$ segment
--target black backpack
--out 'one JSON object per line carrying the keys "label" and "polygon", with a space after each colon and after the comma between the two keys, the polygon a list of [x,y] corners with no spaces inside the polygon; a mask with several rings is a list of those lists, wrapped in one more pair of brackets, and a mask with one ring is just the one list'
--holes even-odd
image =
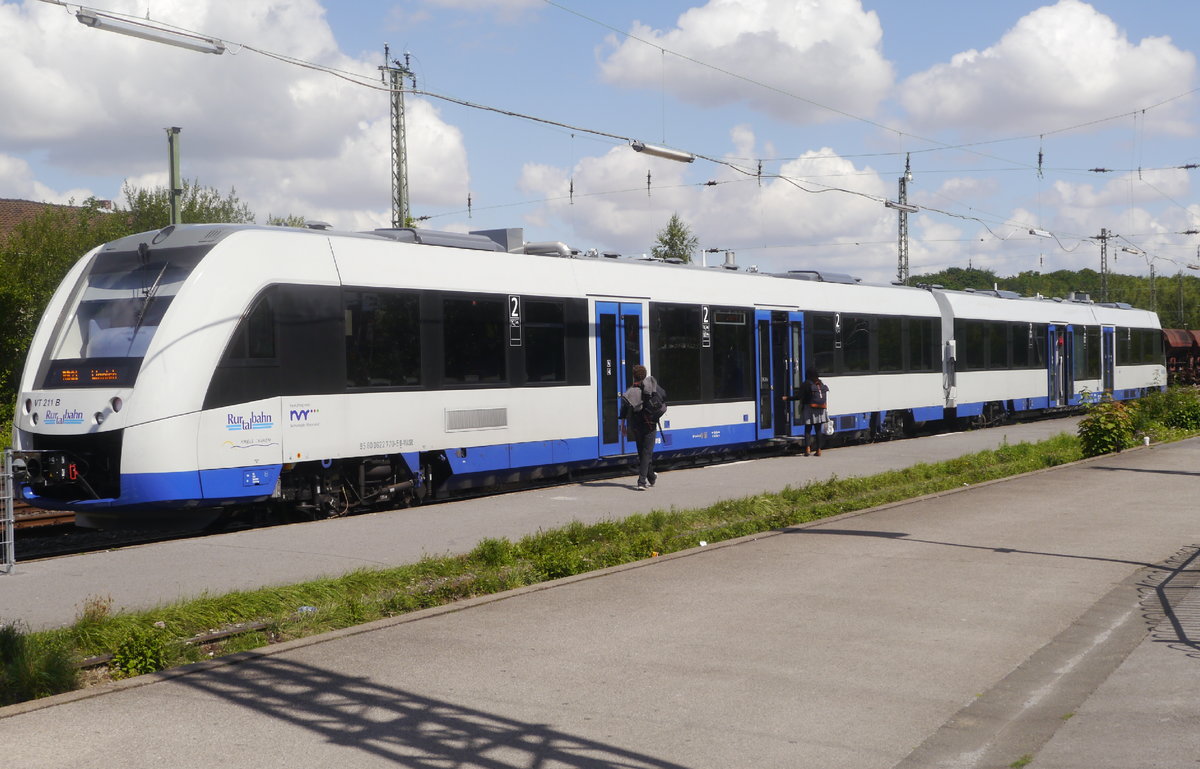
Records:
{"label": "black backpack", "polygon": [[665,391],[660,387],[648,393],[643,386],[642,409],[642,415],[647,424],[652,426],[657,424],[665,414],[667,410]]}
{"label": "black backpack", "polygon": [[824,407],[827,402],[827,396],[822,383],[819,379],[805,384],[808,388],[807,398],[803,401],[815,407]]}

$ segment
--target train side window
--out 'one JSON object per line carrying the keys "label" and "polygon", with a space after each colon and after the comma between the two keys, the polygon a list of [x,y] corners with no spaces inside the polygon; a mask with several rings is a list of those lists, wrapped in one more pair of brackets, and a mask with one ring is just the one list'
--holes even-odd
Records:
{"label": "train side window", "polygon": [[988,358],[988,368],[995,370],[1009,368],[1009,324],[998,322],[987,322],[987,329],[989,353]]}
{"label": "train side window", "polygon": [[1075,380],[1082,380],[1087,378],[1086,373],[1086,361],[1087,355],[1086,338],[1083,326],[1077,326],[1072,328],[1072,334],[1073,338],[1071,350],[1072,362],[1072,375]]}
{"label": "train side window", "polygon": [[524,336],[526,382],[531,383],[566,383],[566,345],[567,335],[563,302],[526,299],[524,303],[522,323]]}
{"label": "train side window", "polygon": [[809,327],[809,337],[810,367],[814,368],[822,375],[828,376],[838,373],[836,366],[837,341],[836,336],[837,320],[835,314],[825,313],[815,313],[810,316]]}
{"label": "train side window", "polygon": [[1126,327],[1117,328],[1116,335],[1117,347],[1116,351],[1117,359],[1116,361],[1117,365],[1127,365],[1139,362],[1140,350],[1136,350],[1134,340],[1133,329]]}
{"label": "train side window", "polygon": [[987,348],[986,335],[987,331],[985,321],[955,319],[955,334],[957,354],[956,360],[959,369],[976,371],[985,369]]}
{"label": "train side window", "polygon": [[592,359],[591,346],[591,327],[587,299],[565,299],[564,303],[565,321],[567,341],[567,383],[573,385],[590,385],[592,381],[591,376]]}
{"label": "train side window", "polygon": [[938,367],[940,344],[940,320],[936,318],[907,318],[908,334],[908,370],[916,372],[936,371]]}
{"label": "train side window", "polygon": [[215,368],[204,399],[204,409],[280,396],[330,394],[344,391],[346,378],[344,352],[344,308],[341,288],[334,286],[280,284],[268,288],[254,301],[233,335],[220,364]]}
{"label": "train side window", "polygon": [[227,350],[226,359],[231,361],[238,360],[268,360],[276,357],[276,328],[274,310],[272,304],[273,289],[265,292],[257,299],[253,307],[243,318],[235,332]]}
{"label": "train side window", "polygon": [[446,298],[443,302],[443,381],[448,384],[500,383],[507,380],[506,359],[508,340],[507,300],[498,297],[476,296],[461,298]]}
{"label": "train side window", "polygon": [[878,371],[883,372],[892,372],[904,370],[903,357],[904,347],[902,339],[904,324],[903,319],[896,317],[881,317],[877,319],[878,357]]}
{"label": "train side window", "polygon": [[1011,325],[1012,351],[1012,368],[1017,369],[1029,369],[1032,340],[1032,324],[1024,323],[1015,323]]}
{"label": "train side window", "polygon": [[344,299],[347,387],[389,387],[419,385],[421,381],[419,298],[417,293],[388,291],[374,292],[346,291]]}
{"label": "train side window", "polygon": [[1030,365],[1033,368],[1044,369],[1047,367],[1047,344],[1048,332],[1046,324],[1031,324],[1031,330]]}
{"label": "train side window", "polygon": [[698,305],[683,305],[650,303],[651,350],[652,372],[667,392],[671,401],[678,403],[700,401],[702,392],[701,367],[702,338],[701,309]]}
{"label": "train side window", "polygon": [[711,328],[713,395],[717,400],[743,400],[752,397],[753,388],[752,341],[751,311],[743,308],[711,308],[712,318]]}
{"label": "train side window", "polygon": [[1144,364],[1165,365],[1162,333],[1155,329],[1140,329],[1139,332],[1142,339],[1140,362]]}
{"label": "train side window", "polygon": [[864,316],[856,316],[843,314],[841,318],[841,332],[843,363],[843,371],[847,373],[867,373],[871,371],[870,343],[871,339],[871,318]]}
{"label": "train side window", "polygon": [[1073,357],[1073,375],[1077,380],[1100,379],[1100,347],[1099,343],[1100,331],[1099,326],[1078,326],[1073,329],[1074,338]]}
{"label": "train side window", "polygon": [[1100,326],[1085,326],[1084,331],[1086,350],[1084,373],[1086,379],[1099,379],[1101,375],[1101,347],[1100,343],[1101,331]]}

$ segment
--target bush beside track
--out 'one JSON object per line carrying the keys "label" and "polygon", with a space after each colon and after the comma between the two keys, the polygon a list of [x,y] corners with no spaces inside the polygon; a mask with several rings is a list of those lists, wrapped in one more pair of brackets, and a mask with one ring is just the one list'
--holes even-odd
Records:
{"label": "bush beside track", "polygon": [[466,555],[432,558],[398,568],[356,571],[338,578],[192,600],[141,612],[113,613],[109,597],[89,597],[72,626],[27,634],[11,617],[0,628],[0,706],[374,621],[379,619],[693,548],[704,542],[713,543],[1066,464],[1090,456],[1140,443],[1145,436],[1157,442],[1188,438],[1200,431],[1200,400],[1195,389],[1176,389],[1124,407],[1119,419],[1109,418],[1112,404],[1098,403],[1079,425],[1080,437],[1063,435],[1042,442],[1010,445],[935,464],[924,464],[863,478],[831,479],[689,511],[659,511],[588,525],[577,522],[516,540],[485,539]]}

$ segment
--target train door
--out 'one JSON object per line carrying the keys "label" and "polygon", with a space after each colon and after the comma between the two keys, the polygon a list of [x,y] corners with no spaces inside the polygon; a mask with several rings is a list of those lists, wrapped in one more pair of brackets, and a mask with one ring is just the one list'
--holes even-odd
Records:
{"label": "train door", "polygon": [[799,312],[788,312],[787,318],[788,355],[787,360],[787,398],[788,434],[798,435],[803,433],[801,407],[797,394],[805,378],[806,363],[803,352],[803,315]]}
{"label": "train door", "polygon": [[755,310],[756,331],[755,335],[757,396],[757,413],[756,418],[758,440],[775,437],[775,411],[773,370],[772,314],[770,310]]}
{"label": "train door", "polygon": [[643,362],[641,339],[643,308],[640,303],[596,302],[596,315],[599,457],[616,456],[637,452],[635,443],[625,438],[620,430],[621,394],[632,384],[632,367]]}
{"label": "train door", "polygon": [[792,389],[791,370],[791,349],[789,337],[788,313],[780,311],[772,311],[771,316],[772,348],[772,389],[774,420],[773,429],[776,436],[786,436],[791,434],[791,413],[789,406]]}
{"label": "train door", "polygon": [[[798,341],[793,345],[792,334],[799,338],[799,314],[776,310],[759,310],[755,312],[756,329],[757,417],[757,439],[764,439],[792,434],[792,416],[788,406],[793,390],[793,347],[799,348]],[[795,333],[790,316],[796,316]]]}
{"label": "train door", "polygon": [[1069,405],[1073,395],[1074,385],[1072,352],[1073,348],[1073,331],[1068,324],[1049,324],[1047,333],[1049,374],[1049,405],[1052,407]]}
{"label": "train door", "polygon": [[1114,388],[1115,350],[1115,326],[1103,326],[1101,342],[1102,370],[1102,385],[1104,392],[1111,395]]}

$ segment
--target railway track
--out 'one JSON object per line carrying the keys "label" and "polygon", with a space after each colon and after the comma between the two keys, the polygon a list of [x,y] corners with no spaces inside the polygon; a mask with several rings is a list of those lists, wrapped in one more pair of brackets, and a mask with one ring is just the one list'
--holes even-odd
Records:
{"label": "railway track", "polygon": [[18,500],[13,500],[14,515],[15,555],[17,561],[30,561],[124,547],[187,537],[200,536],[204,533],[193,529],[183,530],[149,530],[123,529],[110,531],[83,529],[75,527],[75,513],[43,510]]}
{"label": "railway track", "polygon": [[19,531],[48,526],[64,526],[73,525],[75,520],[75,513],[67,512],[42,510],[19,500],[14,500],[13,504],[14,520],[14,530]]}

